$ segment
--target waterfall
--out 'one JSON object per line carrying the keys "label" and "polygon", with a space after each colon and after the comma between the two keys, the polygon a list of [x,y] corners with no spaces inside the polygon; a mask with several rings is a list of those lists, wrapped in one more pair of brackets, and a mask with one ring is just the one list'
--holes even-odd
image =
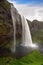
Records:
{"label": "waterfall", "polygon": [[16,35],[15,37],[16,31],[16,26],[15,21],[16,23],[16,17],[15,19],[16,16],[14,14],[14,10],[15,12],[14,7],[15,6],[11,5],[11,14],[13,23],[14,31],[14,40],[12,44],[11,51],[14,52],[15,52],[16,48]]}
{"label": "waterfall", "polygon": [[31,34],[30,33],[29,26],[25,18],[22,16],[22,45],[25,46],[30,46],[32,43]]}
{"label": "waterfall", "polygon": [[[21,17],[22,29],[22,41],[21,46],[27,47],[31,47],[36,48],[37,46],[37,45],[32,43],[32,40],[30,32],[29,26],[25,18],[23,16]],[[16,16],[15,11],[16,11],[13,5],[11,5],[11,12],[13,24],[14,30],[14,42],[12,44],[11,51],[14,52],[16,51],[16,44],[17,46],[16,41],[16,22],[17,14]]]}
{"label": "waterfall", "polygon": [[22,44],[20,45],[27,47],[31,47],[36,48],[37,46],[37,45],[32,43],[32,40],[30,31],[28,23],[24,17],[22,16],[21,15],[22,23]]}

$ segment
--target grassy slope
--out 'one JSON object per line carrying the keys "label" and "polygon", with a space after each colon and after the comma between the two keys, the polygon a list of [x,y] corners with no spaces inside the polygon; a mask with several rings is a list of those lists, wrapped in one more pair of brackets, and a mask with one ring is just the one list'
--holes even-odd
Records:
{"label": "grassy slope", "polygon": [[31,54],[28,55],[18,60],[11,57],[1,57],[0,60],[0,65],[43,65],[43,55],[41,55],[38,51],[34,50],[36,51],[32,51]]}

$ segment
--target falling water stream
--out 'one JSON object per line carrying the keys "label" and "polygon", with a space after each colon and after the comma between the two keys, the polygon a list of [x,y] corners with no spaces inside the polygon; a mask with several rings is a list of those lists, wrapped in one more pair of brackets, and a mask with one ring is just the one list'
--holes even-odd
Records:
{"label": "falling water stream", "polygon": [[30,47],[28,46],[35,48],[37,47],[37,45],[32,43],[32,40],[30,31],[28,23],[24,17],[23,16],[21,17],[22,21],[22,44],[21,45],[26,47]]}
{"label": "falling water stream", "polygon": [[[22,31],[21,36],[22,34],[21,39],[19,43],[21,44],[16,44],[18,43],[16,37],[16,18],[18,21],[18,16],[15,14],[16,8],[15,9],[13,5],[11,5],[11,13],[12,19],[14,30],[14,39],[12,40],[14,40],[11,45],[11,50],[8,48],[0,47],[0,56],[3,56],[1,57],[5,56],[6,58],[6,54],[8,56],[12,56],[16,58],[20,58],[28,54],[34,50],[36,50],[43,54],[43,44],[33,43],[32,40],[30,31],[29,26],[26,20],[22,15],[21,17],[22,29]],[[20,29],[19,26],[18,29]],[[19,38],[18,37],[18,39],[19,39]],[[22,41],[22,42],[21,43],[21,41]]]}
{"label": "falling water stream", "polygon": [[16,48],[16,34],[15,36],[16,32],[16,23],[15,25],[16,19],[14,13],[15,9],[14,11],[14,7],[15,6],[11,5],[11,12],[13,24],[14,30],[14,39],[11,49],[12,52],[15,52]]}
{"label": "falling water stream", "polygon": [[15,35],[16,31],[16,27],[15,22],[16,24],[16,18],[14,17],[16,17],[14,13],[14,7],[15,6],[11,5],[11,13],[13,22],[14,32],[14,42],[12,44],[11,51],[14,52],[16,57],[19,58],[31,52],[32,50],[37,49],[39,48],[37,47],[41,47],[37,45],[39,44],[36,44],[32,43],[32,40],[30,31],[29,26],[26,20],[23,16],[21,16],[22,28],[22,43],[20,43],[20,44],[17,48],[16,45],[17,47],[16,40],[16,36]]}

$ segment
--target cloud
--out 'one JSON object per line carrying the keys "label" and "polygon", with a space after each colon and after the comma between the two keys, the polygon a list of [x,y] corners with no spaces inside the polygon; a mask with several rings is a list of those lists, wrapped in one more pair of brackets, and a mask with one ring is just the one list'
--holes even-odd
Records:
{"label": "cloud", "polygon": [[21,15],[28,19],[32,21],[32,20],[36,19],[40,21],[40,20],[43,21],[43,7],[42,6],[38,6],[34,5],[30,6],[30,3],[29,5],[27,4],[18,4],[15,2],[13,3],[16,8]]}

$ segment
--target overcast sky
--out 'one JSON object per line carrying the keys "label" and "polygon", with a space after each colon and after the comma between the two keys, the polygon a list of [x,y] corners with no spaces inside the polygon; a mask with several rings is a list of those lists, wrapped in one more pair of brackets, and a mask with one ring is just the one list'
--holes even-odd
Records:
{"label": "overcast sky", "polygon": [[40,20],[43,21],[43,0],[10,0],[8,1],[12,2],[17,9],[19,13],[28,19],[32,21],[34,19],[36,19],[40,21]]}

